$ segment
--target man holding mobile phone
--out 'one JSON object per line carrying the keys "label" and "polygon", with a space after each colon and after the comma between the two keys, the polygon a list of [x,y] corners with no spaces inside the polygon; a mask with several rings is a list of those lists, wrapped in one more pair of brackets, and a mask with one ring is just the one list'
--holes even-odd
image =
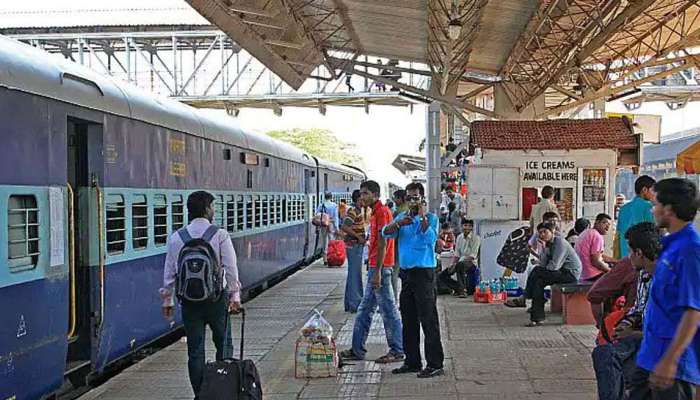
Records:
{"label": "man holding mobile phone", "polygon": [[[408,211],[398,214],[393,221],[383,229],[382,234],[385,238],[398,238],[399,252],[400,276],[402,280],[402,287],[400,297],[400,309],[403,322],[403,345],[406,358],[403,366],[393,370],[394,374],[417,373],[419,378],[428,378],[444,374],[443,366],[444,356],[440,335],[439,321],[436,305],[435,275],[436,257],[434,250],[438,234],[438,218],[435,214],[428,212],[424,197],[424,186],[419,183],[411,183],[406,188]],[[425,337],[424,348],[427,364],[426,368],[422,369],[422,359],[420,349],[420,332],[421,326]]]}

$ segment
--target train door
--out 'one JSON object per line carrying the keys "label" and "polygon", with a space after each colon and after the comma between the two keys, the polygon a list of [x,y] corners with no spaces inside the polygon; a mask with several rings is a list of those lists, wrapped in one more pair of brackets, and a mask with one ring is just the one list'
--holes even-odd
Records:
{"label": "train door", "polygon": [[91,234],[96,237],[95,227],[91,227],[90,207],[96,203],[90,200],[91,187],[97,179],[94,169],[94,159],[102,150],[102,124],[95,123],[69,117],[67,121],[67,174],[68,212],[69,280],[70,299],[69,304],[69,321],[67,367],[67,373],[71,376],[77,371],[90,364],[91,358],[91,330],[92,304],[90,264]]}
{"label": "train door", "polygon": [[[309,208],[313,208],[313,194],[311,190],[311,170],[304,168],[304,192],[306,195],[306,199],[305,206],[308,210]],[[310,257],[309,250],[310,239],[312,234],[311,230],[313,226],[310,222],[315,212],[315,209],[313,209],[310,214],[306,223],[305,233],[304,250],[304,258],[307,259]]]}

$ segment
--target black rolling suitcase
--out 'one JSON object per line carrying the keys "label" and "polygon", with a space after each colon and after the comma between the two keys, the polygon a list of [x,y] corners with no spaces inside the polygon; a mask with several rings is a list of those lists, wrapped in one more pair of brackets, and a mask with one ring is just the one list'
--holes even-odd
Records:
{"label": "black rolling suitcase", "polygon": [[243,360],[244,344],[245,320],[245,310],[241,309],[242,322],[241,327],[240,352],[240,359],[233,358],[217,361],[207,363],[204,374],[204,380],[198,398],[202,400],[262,400],[262,389],[259,376],[257,369],[252,360]]}

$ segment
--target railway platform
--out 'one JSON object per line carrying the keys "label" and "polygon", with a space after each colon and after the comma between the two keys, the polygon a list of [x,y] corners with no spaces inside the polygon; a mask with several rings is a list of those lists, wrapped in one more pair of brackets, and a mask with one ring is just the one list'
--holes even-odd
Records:
{"label": "railway platform", "polygon": [[[343,367],[338,377],[306,380],[294,378],[294,346],[298,331],[315,308],[324,312],[324,316],[334,327],[338,349],[344,349],[350,346],[354,315],[343,312],[343,294],[346,268],[328,269],[317,263],[293,275],[245,304],[247,311],[245,356],[254,360],[260,372],[265,399],[274,400],[299,399],[493,399],[592,400],[597,398],[595,380],[590,357],[596,330],[591,326],[564,326],[558,316],[550,316],[544,327],[528,328],[523,326],[527,319],[524,309],[509,309],[501,305],[477,304],[470,300],[440,295],[438,304],[445,355],[445,375],[431,379],[418,379],[412,374],[398,376],[390,374],[396,364],[380,365],[370,361],[354,362]],[[186,371],[186,345],[183,339],[132,366],[102,385],[82,396],[80,400],[140,400],[193,399]],[[381,319],[376,313],[368,341],[368,359],[379,357],[386,349]],[[234,320],[234,344],[238,353],[237,343],[240,321]],[[207,358],[213,358],[213,345],[207,341]]]}

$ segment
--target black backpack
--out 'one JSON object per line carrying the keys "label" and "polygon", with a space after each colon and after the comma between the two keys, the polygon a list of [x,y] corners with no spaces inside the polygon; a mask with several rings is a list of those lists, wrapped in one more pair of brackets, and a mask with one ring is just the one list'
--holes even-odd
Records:
{"label": "black backpack", "polygon": [[178,268],[176,279],[176,295],[182,301],[195,302],[214,301],[218,299],[223,292],[223,272],[216,254],[210,243],[212,239],[219,230],[217,226],[211,224],[200,238],[192,238],[185,227],[177,231],[184,244],[179,254],[177,264]]}
{"label": "black backpack", "polygon": [[526,271],[530,255],[528,245],[529,240],[531,236],[531,231],[529,227],[521,227],[510,233],[499,254],[497,257],[496,262],[503,267],[510,269],[516,273],[521,273]]}
{"label": "black backpack", "polygon": [[[262,387],[258,371],[252,360],[244,360],[244,341],[245,319],[245,310],[241,308],[242,323],[241,328],[240,355],[240,359],[229,358],[220,361],[210,362],[205,365],[203,384],[197,399],[204,400],[263,400]],[[227,330],[230,329],[230,323],[227,323]]]}

